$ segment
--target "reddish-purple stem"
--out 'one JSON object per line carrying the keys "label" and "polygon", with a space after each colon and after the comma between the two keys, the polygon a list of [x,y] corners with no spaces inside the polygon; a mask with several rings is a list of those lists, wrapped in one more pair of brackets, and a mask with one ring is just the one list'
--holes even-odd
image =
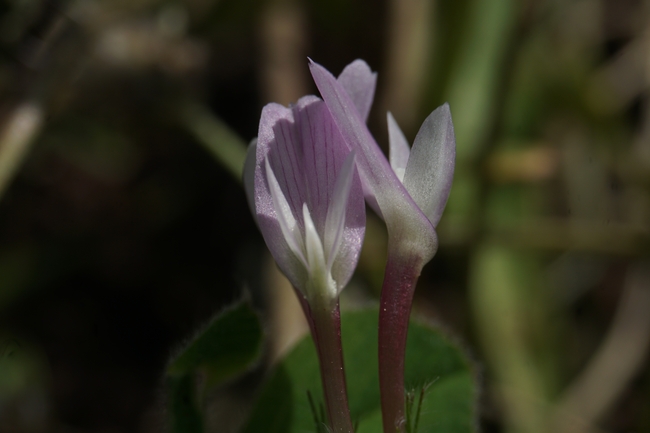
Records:
{"label": "reddish-purple stem", "polygon": [[348,402],[341,338],[341,331],[340,312],[338,300],[330,302],[313,302],[309,305],[305,298],[299,294],[299,298],[309,323],[313,339],[318,353],[324,397],[330,425],[333,433],[353,433],[353,425],[351,420]]}
{"label": "reddish-purple stem", "polygon": [[413,257],[405,257],[394,250],[389,249],[389,253],[380,300],[379,327],[379,378],[382,414],[384,433],[404,432],[405,422],[405,400],[404,365],[409,319],[413,297],[415,287],[422,268],[421,261]]}

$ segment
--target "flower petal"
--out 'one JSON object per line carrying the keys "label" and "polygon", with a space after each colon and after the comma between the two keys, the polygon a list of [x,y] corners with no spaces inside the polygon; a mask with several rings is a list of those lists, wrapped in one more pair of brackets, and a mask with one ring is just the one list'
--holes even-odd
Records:
{"label": "flower petal", "polygon": [[449,105],[446,103],[432,112],[423,123],[415,139],[404,177],[404,185],[414,200],[430,220],[434,227],[438,224],[450,193],[453,176],[455,159],[455,135]]}
{"label": "flower petal", "polygon": [[348,155],[339,173],[332,195],[332,199],[328,208],[323,239],[327,262],[327,269],[331,271],[334,260],[340,248],[343,237],[343,233],[345,228],[346,212],[353,182],[355,154],[352,150]]}
{"label": "flower petal", "polygon": [[366,122],[373,102],[376,85],[377,74],[372,72],[370,68],[364,60],[357,59],[345,67],[339,76],[338,81],[347,92],[358,111],[361,119]]}
{"label": "flower petal", "polygon": [[389,233],[393,232],[395,237],[399,237],[399,241],[427,261],[434,255],[437,248],[437,238],[433,227],[427,218],[419,209],[395,174],[365,125],[347,92],[327,70],[312,61],[310,67],[313,78],[342,136],[351,148],[357,150],[357,163],[363,184],[374,196],[385,220]]}
{"label": "flower petal", "polygon": [[333,121],[330,113],[322,99],[313,96],[301,98],[292,108],[295,121],[296,136],[300,142],[302,158],[301,163],[301,169],[304,173],[304,192],[303,201],[308,204],[315,226],[322,239],[324,239],[325,221],[339,171],[349,151]]}
{"label": "flower petal", "polygon": [[[325,103],[320,99],[313,96],[300,99],[293,108],[295,124],[303,150],[302,168],[305,173],[304,177],[306,194],[304,200],[307,204],[317,232],[325,248],[324,253],[328,268],[339,290],[345,286],[351,277],[357,264],[365,230],[365,207],[360,179],[356,171],[352,170],[351,178],[347,179],[345,164],[350,151],[332,117]],[[335,228],[342,230],[337,241]],[[349,179],[350,185],[345,184]]]}
{"label": "flower petal", "polygon": [[[334,282],[331,277],[329,270],[326,265],[324,252],[322,243],[310,214],[307,204],[303,204],[303,219],[305,227],[305,246],[307,257],[310,281],[309,286],[321,289],[325,286],[328,291],[327,295],[332,299],[337,296],[337,290]],[[310,295],[308,292],[308,299]]]}
{"label": "flower petal", "polygon": [[[276,133],[281,133],[293,123],[293,115],[291,110],[278,104],[268,104],[263,108],[261,117],[256,148],[254,190],[255,211],[258,225],[268,247],[279,267],[295,287],[303,286],[306,279],[306,267],[286,241],[285,235],[279,223],[273,198],[269,186],[265,160],[269,159],[269,164],[275,172],[283,167],[279,160],[278,162]],[[281,178],[277,180],[287,202],[290,202],[286,192],[291,190],[283,188],[287,173],[282,172]],[[302,200],[299,195],[296,201],[300,201],[297,214],[292,208],[292,214],[296,220],[300,217],[299,226],[302,222]],[[292,173],[293,167],[290,166],[288,171]],[[290,154],[295,156],[295,150]]]}
{"label": "flower petal", "polygon": [[[256,218],[264,239],[279,267],[297,289],[305,291],[309,281],[309,265],[303,233],[305,226],[303,209],[306,203],[310,214],[310,221],[320,240],[324,240],[325,229],[329,206],[335,202],[334,196],[341,193],[336,183],[346,158],[350,152],[324,102],[315,96],[305,96],[289,109],[277,104],[267,104],[262,112],[256,150],[251,149],[246,163],[250,164],[251,155],[255,153],[254,181],[254,195],[249,191],[249,200],[253,195]],[[358,260],[365,229],[365,207],[360,177],[354,172],[348,198],[343,206],[345,219],[340,244],[331,264],[325,263],[331,283],[339,290],[349,281]],[[245,172],[245,183],[250,184],[250,167]]]}
{"label": "flower petal", "polygon": [[408,142],[391,113],[387,112],[387,118],[389,137],[389,159],[391,167],[399,179],[403,182],[404,176],[410,153],[410,148]]}
{"label": "flower petal", "polygon": [[355,149],[358,153],[357,165],[359,166],[364,184],[368,185],[375,197],[383,196],[384,186],[389,186],[388,191],[395,190],[401,184],[395,176],[386,159],[367,129],[347,92],[339,82],[322,66],[312,62],[310,68],[316,84],[340,132],[350,149]]}
{"label": "flower petal", "polygon": [[267,158],[265,161],[265,169],[270,192],[273,202],[277,220],[284,236],[285,241],[299,260],[306,266],[308,265],[307,261],[303,253],[303,244],[300,229],[292,212],[285,196],[281,189],[279,184],[271,167]]}
{"label": "flower petal", "polygon": [[[300,225],[302,225],[302,206],[305,195],[305,185],[302,166],[303,153],[297,137],[294,118],[292,110],[279,104],[271,103],[263,108],[259,127],[256,159],[259,166],[267,157],[273,170],[277,175],[277,180],[290,206],[293,215],[297,216]],[[259,178],[256,173],[255,187],[260,188],[259,182],[266,183],[266,175]],[[269,201],[263,209],[256,205],[257,214],[268,209],[273,210]]]}
{"label": "flower petal", "polygon": [[[349,148],[339,131],[326,104],[320,99],[312,96],[303,98],[293,107],[295,123],[303,149],[303,160],[302,167],[305,172],[305,199],[318,234],[324,245],[327,264],[339,290],[345,286],[351,277],[357,264],[365,230],[365,207],[362,186],[357,172],[353,170],[348,192],[339,185],[341,181],[346,179],[345,170],[345,162],[350,153]],[[338,244],[331,234],[333,230],[328,225],[336,224],[342,230]],[[338,202],[341,206],[340,221],[330,215]]]}

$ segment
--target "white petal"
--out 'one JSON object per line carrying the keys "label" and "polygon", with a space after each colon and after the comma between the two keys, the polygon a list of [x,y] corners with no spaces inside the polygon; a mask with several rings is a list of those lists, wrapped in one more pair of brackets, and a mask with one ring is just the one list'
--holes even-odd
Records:
{"label": "white petal", "polygon": [[387,118],[389,137],[389,161],[391,166],[399,179],[403,182],[405,172],[410,154],[410,148],[408,142],[391,113],[387,112]]}
{"label": "white petal", "polygon": [[355,167],[355,152],[353,151],[348,154],[338,175],[331,197],[331,201],[328,208],[325,226],[324,235],[325,251],[327,251],[327,269],[330,271],[335,258],[340,248],[343,237],[345,225],[346,212],[352,184]]}
{"label": "white petal", "polygon": [[335,284],[325,263],[325,258],[322,244],[306,203],[303,203],[303,216],[305,231],[305,246],[308,264],[310,283],[311,287],[321,290],[325,289],[332,298],[337,295]]}
{"label": "white petal", "polygon": [[266,175],[276,214],[277,219],[285,239],[290,248],[306,268],[308,264],[303,254],[302,239],[300,235],[300,231],[295,218],[292,213],[288,202],[284,194],[281,189],[267,158],[265,162]]}
{"label": "white petal", "polygon": [[404,186],[434,227],[438,224],[450,192],[453,177],[456,151],[454,130],[449,105],[445,103],[432,112],[423,123],[415,139],[404,177]]}

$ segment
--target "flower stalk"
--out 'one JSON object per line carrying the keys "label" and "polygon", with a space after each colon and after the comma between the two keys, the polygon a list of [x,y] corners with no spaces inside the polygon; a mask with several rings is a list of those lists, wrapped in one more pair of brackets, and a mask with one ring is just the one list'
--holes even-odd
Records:
{"label": "flower stalk", "polygon": [[406,423],[405,412],[405,396],[404,367],[409,319],[415,287],[424,264],[420,258],[411,254],[401,254],[399,248],[389,247],[388,257],[380,300],[379,325],[378,335],[379,379],[381,394],[382,417],[385,433],[403,432]]}
{"label": "flower stalk", "polygon": [[348,400],[341,339],[341,331],[340,312],[338,299],[333,300],[312,298],[309,302],[302,301],[302,305],[309,322],[311,333],[314,340],[318,356],[323,390],[329,425],[333,433],[353,433],[353,426],[350,415]]}

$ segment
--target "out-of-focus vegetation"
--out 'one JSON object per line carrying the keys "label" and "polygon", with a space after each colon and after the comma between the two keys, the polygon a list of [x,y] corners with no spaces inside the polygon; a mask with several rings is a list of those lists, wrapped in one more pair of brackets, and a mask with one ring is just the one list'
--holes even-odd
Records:
{"label": "out-of-focus vegetation", "polygon": [[[166,423],[162,382],[167,360],[177,345],[225,305],[240,297],[244,286],[269,321],[269,359],[279,356],[301,325],[300,316],[270,264],[247,207],[239,177],[246,143],[255,136],[261,107],[270,100],[287,104],[315,90],[308,75],[307,55],[335,73],[355,58],[363,58],[379,73],[378,92],[369,124],[381,144],[386,142],[385,111],[390,109],[411,140],[425,116],[444,101],[451,103],[459,154],[451,198],[439,227],[440,250],[420,280],[414,313],[441,321],[469,347],[482,371],[481,422],[485,432],[650,432],[650,373],[647,368],[650,326],[650,3],[646,0],[362,0],[264,1],[260,0],[108,1],[4,0],[0,7],[0,432],[159,432]],[[265,364],[245,378],[213,390],[206,408],[208,431],[238,431],[254,399]],[[374,299],[382,278],[385,236],[378,219],[370,217],[360,269],[342,301],[349,306]]]}

